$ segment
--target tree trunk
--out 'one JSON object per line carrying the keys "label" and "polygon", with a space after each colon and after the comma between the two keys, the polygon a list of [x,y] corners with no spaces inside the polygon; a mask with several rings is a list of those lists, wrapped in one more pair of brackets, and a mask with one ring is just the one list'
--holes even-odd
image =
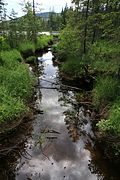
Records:
{"label": "tree trunk", "polygon": [[84,36],[84,43],[83,44],[84,46],[83,51],[85,55],[86,52],[86,44],[87,38],[86,40],[87,36],[87,21],[88,17],[89,5],[90,0],[87,1],[87,6],[85,18],[85,23]]}

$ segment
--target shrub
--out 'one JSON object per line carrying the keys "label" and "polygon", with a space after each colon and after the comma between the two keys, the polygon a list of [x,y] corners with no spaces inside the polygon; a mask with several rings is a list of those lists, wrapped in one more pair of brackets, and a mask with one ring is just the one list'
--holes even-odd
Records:
{"label": "shrub", "polygon": [[58,51],[58,43],[54,44],[52,46],[52,51],[53,53],[57,53]]}
{"label": "shrub", "polygon": [[60,39],[58,44],[57,47],[57,52],[59,60],[64,60],[72,56],[72,57],[74,56],[75,57],[79,57],[81,53],[80,50],[81,48],[79,33],[75,28],[68,25],[67,24],[66,28],[64,28],[60,35]]}
{"label": "shrub", "polygon": [[47,47],[52,40],[53,40],[53,36],[43,35],[42,35],[38,37],[37,40],[36,46],[36,50],[41,50]]}
{"label": "shrub", "polygon": [[21,100],[17,98],[17,99],[12,97],[8,91],[7,91],[6,87],[2,86],[0,88],[0,123],[6,121],[16,119],[20,117],[20,116],[24,114],[27,109],[26,107]]}
{"label": "shrub", "polygon": [[69,75],[73,77],[79,77],[81,73],[83,73],[82,65],[78,59],[72,58],[62,64],[61,69],[61,71],[65,74]]}
{"label": "shrub", "polygon": [[94,43],[90,48],[89,53],[89,57],[91,65],[91,67],[97,70],[98,71],[110,73],[116,73],[118,71],[120,64],[120,58],[119,60],[120,52],[120,46],[119,44],[112,41],[113,42],[107,41],[101,41]]}
{"label": "shrub", "polygon": [[111,108],[109,112],[109,114],[107,120],[103,119],[100,121],[99,122],[97,125],[102,131],[107,131],[114,132],[116,134],[120,135],[120,101],[117,101]]}
{"label": "shrub", "polygon": [[2,51],[0,60],[1,64],[0,69],[0,112],[0,123],[5,121],[20,118],[21,115],[23,115],[27,109],[27,108],[25,104],[26,100],[30,98],[31,96],[33,88],[33,84],[35,80],[35,79],[29,70],[28,65],[19,62],[22,61],[22,58],[20,54],[17,50],[13,50],[11,51]]}
{"label": "shrub", "polygon": [[0,50],[10,50],[10,45],[8,43],[6,38],[2,36],[0,36]]}
{"label": "shrub", "polygon": [[21,43],[19,46],[19,51],[20,51],[24,58],[26,58],[30,56],[34,55],[35,49],[35,47],[33,43],[31,42],[26,41],[26,42]]}
{"label": "shrub", "polygon": [[27,63],[35,63],[36,61],[36,57],[35,56],[31,56],[25,59],[26,64]]}
{"label": "shrub", "polygon": [[0,57],[1,60],[0,61],[2,66],[7,67],[8,69],[12,69],[10,68],[14,69],[17,65],[18,67],[18,62],[21,62],[22,60],[22,56],[21,58],[20,52],[18,52],[15,48],[14,50],[6,51],[2,51],[1,54],[1,59]]}
{"label": "shrub", "polygon": [[22,99],[26,99],[31,96],[32,88],[33,84],[35,79],[34,78],[30,73],[28,68],[27,65],[22,64],[20,65],[15,69],[14,70],[4,69],[6,68],[2,69],[4,70],[0,69],[0,79],[1,83],[5,85],[7,89],[13,97],[20,97]]}
{"label": "shrub", "polygon": [[116,97],[117,99],[117,97],[120,93],[120,89],[118,80],[114,78],[113,78],[110,76],[104,77],[105,76],[101,77],[98,77],[97,80],[95,87],[92,91],[93,101],[94,105],[98,106],[97,107],[101,104],[105,104],[111,102],[112,100],[113,102]]}

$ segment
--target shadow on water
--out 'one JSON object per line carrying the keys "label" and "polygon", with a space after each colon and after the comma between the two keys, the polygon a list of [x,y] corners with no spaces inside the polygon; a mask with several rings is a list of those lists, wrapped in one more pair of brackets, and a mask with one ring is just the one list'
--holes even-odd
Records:
{"label": "shadow on water", "polygon": [[95,149],[94,144],[94,134],[92,131],[90,118],[88,113],[87,115],[85,109],[86,108],[77,106],[71,103],[70,104],[71,100],[75,102],[74,92],[67,90],[63,92],[60,88],[60,85],[58,71],[58,67],[53,65],[52,59],[52,55],[51,51],[49,51],[40,57],[38,57],[39,67],[43,71],[39,78],[39,86],[41,93],[42,97],[40,100],[39,92],[39,88],[36,94],[36,101],[35,106],[39,109],[43,111],[43,114],[38,114],[34,117],[34,121],[29,121],[25,122],[14,132],[13,132],[3,139],[1,148],[5,146],[5,144],[9,144],[9,147],[14,147],[7,155],[3,156],[0,160],[0,179],[3,180],[26,180],[72,180],[119,180],[119,172],[115,171],[114,167],[110,166],[104,159],[100,153],[98,149]]}

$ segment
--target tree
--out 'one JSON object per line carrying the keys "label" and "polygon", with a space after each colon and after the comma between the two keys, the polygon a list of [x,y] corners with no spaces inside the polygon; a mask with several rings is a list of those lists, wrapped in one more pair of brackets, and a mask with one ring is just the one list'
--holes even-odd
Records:
{"label": "tree", "polygon": [[41,23],[41,19],[35,15],[35,7],[34,2],[33,0],[33,5],[28,1],[27,3],[23,4],[24,8],[23,6],[23,11],[25,14],[25,16],[21,18],[20,22],[22,29],[26,32],[27,36],[27,38],[28,40],[32,40],[34,44],[35,42],[36,44],[37,32],[40,31]]}
{"label": "tree", "polygon": [[5,33],[6,25],[6,8],[4,7],[8,4],[5,4],[3,0],[0,0],[0,32],[1,30],[4,34]]}
{"label": "tree", "polygon": [[16,16],[17,14],[14,10],[13,8],[9,17],[10,18],[8,26],[8,38],[10,46],[13,48],[17,47],[19,42],[19,32],[16,30],[18,30],[17,26],[18,27],[17,17]]}

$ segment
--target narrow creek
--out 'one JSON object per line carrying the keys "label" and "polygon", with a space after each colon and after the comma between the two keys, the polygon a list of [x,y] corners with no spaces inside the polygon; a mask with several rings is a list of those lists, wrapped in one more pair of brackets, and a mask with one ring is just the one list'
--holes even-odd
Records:
{"label": "narrow creek", "polygon": [[35,115],[34,119],[29,122],[25,123],[15,132],[11,138],[3,141],[9,143],[14,144],[18,143],[18,146],[12,152],[0,159],[0,180],[68,180],[118,180],[120,176],[118,172],[106,162],[100,153],[99,150],[94,148],[94,133],[92,132],[91,123],[89,115],[85,112],[84,107],[79,107],[74,105],[70,102],[71,100],[75,102],[74,92],[69,90],[65,90],[61,89],[61,83],[59,77],[59,71],[57,66],[55,66],[52,60],[52,53],[50,49],[48,52],[44,54],[40,57],[38,57],[39,67],[42,71],[42,73],[39,78],[39,87],[36,94],[36,101],[35,106],[42,112]]}

